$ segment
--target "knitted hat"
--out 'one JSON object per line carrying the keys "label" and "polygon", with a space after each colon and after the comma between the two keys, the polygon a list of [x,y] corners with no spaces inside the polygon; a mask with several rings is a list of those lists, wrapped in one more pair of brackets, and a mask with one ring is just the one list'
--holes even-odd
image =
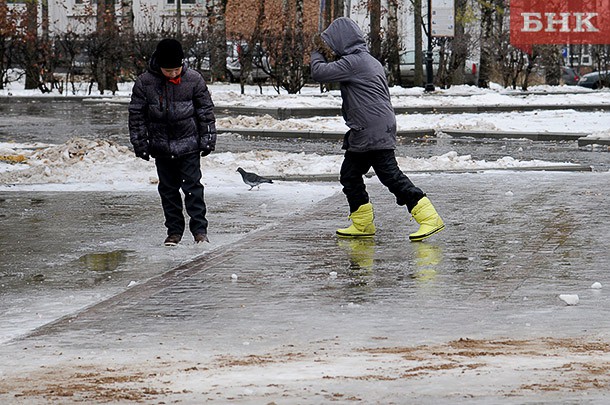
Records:
{"label": "knitted hat", "polygon": [[155,53],[156,59],[159,67],[168,69],[181,67],[184,56],[184,53],[181,44],[177,40],[173,39],[162,39],[158,44]]}

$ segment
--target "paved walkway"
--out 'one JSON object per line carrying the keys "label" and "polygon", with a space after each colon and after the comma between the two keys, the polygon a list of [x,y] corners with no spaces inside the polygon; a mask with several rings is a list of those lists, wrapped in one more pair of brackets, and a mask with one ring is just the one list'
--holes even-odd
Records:
{"label": "paved walkway", "polygon": [[[38,329],[30,335],[0,346],[0,402],[13,404],[140,403],[324,404],[329,403],[429,404],[488,403],[602,404],[610,401],[610,317],[608,230],[609,173],[498,173],[423,175],[412,178],[426,191],[444,217],[448,229],[423,243],[409,243],[406,235],[417,227],[377,182],[370,180],[378,233],[372,241],[339,240],[332,234],[335,228],[346,224],[344,196],[337,194],[276,224],[251,232],[231,245],[213,251],[89,308]],[[569,306],[559,299],[559,294],[579,294],[579,305]],[[590,288],[595,281],[601,283],[602,289]]]}

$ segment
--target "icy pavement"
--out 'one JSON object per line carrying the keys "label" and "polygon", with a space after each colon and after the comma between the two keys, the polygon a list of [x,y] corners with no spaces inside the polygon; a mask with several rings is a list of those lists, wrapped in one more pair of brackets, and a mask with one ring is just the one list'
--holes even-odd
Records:
{"label": "icy pavement", "polygon": [[[369,180],[378,233],[372,241],[338,240],[332,233],[347,223],[344,197],[339,193],[283,218],[250,210],[250,218],[241,215],[254,197],[258,207],[265,194],[253,192],[232,203],[215,202],[227,210],[210,217],[218,229],[227,229],[223,245],[167,271],[170,259],[160,261],[159,275],[0,346],[0,401],[13,404],[80,403],[230,403],[249,404],[396,403],[439,404],[608,403],[610,376],[610,310],[608,270],[609,173],[491,172],[466,174],[412,175],[414,182],[426,191],[447,223],[447,230],[422,243],[409,243],[406,235],[416,227],[375,179]],[[159,218],[146,219],[130,207],[118,221],[126,228],[147,226]],[[136,194],[132,206],[151,204],[151,195]],[[568,305],[559,295],[579,295],[578,305]],[[252,225],[247,232],[234,232],[243,220]],[[112,231],[117,219],[98,225]],[[142,243],[155,243],[152,229]],[[138,240],[136,229],[126,240]],[[56,229],[63,229],[60,215]]]}

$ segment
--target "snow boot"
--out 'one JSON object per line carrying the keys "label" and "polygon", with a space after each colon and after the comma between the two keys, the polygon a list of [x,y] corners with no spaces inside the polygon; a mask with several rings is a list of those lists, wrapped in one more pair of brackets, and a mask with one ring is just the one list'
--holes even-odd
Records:
{"label": "snow boot", "polygon": [[409,235],[409,239],[412,241],[420,241],[431,236],[436,233],[444,229],[445,225],[443,221],[428,198],[427,197],[423,197],[412,210],[411,214],[420,226],[418,231]]}
{"label": "snow boot", "polygon": [[370,202],[360,206],[357,210],[349,215],[349,217],[352,221],[352,225],[347,228],[339,229],[336,232],[339,237],[373,237],[375,234],[375,230],[373,208],[372,204]]}

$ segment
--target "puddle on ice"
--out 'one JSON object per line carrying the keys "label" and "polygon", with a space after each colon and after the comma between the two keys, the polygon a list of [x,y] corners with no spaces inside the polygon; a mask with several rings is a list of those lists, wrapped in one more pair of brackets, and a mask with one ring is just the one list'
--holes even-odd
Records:
{"label": "puddle on ice", "polygon": [[88,270],[99,272],[112,271],[116,269],[127,260],[127,255],[133,251],[126,250],[116,250],[109,252],[101,252],[91,253],[84,255],[79,258],[79,262],[85,265]]}

